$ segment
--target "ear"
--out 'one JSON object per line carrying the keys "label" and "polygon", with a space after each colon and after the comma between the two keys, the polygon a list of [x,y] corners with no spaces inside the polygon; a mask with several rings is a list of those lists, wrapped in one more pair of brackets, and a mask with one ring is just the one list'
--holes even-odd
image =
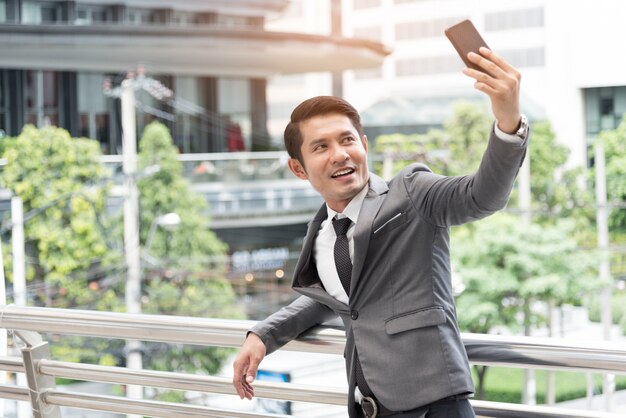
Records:
{"label": "ear", "polygon": [[308,180],[308,176],[304,168],[300,162],[296,159],[291,157],[288,161],[288,165],[293,174],[297,177],[303,180]]}
{"label": "ear", "polygon": [[361,138],[364,148],[367,154],[368,148],[368,144],[367,137],[364,133]]}

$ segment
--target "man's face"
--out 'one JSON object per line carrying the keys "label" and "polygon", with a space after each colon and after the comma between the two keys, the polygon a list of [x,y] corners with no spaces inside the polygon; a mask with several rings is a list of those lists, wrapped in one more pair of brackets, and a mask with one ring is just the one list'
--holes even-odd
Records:
{"label": "man's face", "polygon": [[335,113],[317,116],[300,123],[300,131],[303,139],[301,150],[304,166],[296,159],[289,159],[289,167],[296,176],[302,179],[309,180],[312,185],[322,196],[331,209],[341,213],[353,197],[368,183],[369,173],[367,165],[367,140],[364,134],[360,139],[358,133],[347,116]]}

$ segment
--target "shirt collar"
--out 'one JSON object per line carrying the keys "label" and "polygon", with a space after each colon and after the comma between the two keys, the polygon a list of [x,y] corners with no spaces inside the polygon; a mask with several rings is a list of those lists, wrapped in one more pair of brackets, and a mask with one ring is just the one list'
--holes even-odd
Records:
{"label": "shirt collar", "polygon": [[[342,214],[349,218],[356,225],[358,219],[359,213],[366,195],[369,189],[369,181],[362,189],[348,204],[342,213],[340,214],[332,209],[327,205],[325,206],[327,207],[328,219],[333,219],[337,214],[341,215]],[[340,218],[343,216],[339,216]]]}

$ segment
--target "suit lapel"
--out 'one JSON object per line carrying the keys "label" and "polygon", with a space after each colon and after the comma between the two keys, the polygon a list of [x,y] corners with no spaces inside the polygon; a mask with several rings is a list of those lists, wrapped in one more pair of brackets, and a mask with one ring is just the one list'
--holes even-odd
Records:
{"label": "suit lapel", "polygon": [[312,262],[314,241],[321,224],[327,216],[326,206],[324,203],[310,223],[309,222],[307,233],[304,239],[303,248],[296,265],[292,287],[308,287],[319,283],[321,288],[321,283],[315,267]]}
{"label": "suit lapel", "polygon": [[313,260],[313,247],[317,233],[321,224],[327,217],[326,205],[324,203],[308,227],[307,233],[304,239],[303,248],[295,268],[293,284],[292,285],[293,289],[302,294],[320,302],[328,306],[336,312],[348,312],[347,305],[330,296],[323,287]]}
{"label": "suit lapel", "polygon": [[[300,293],[313,298],[337,310],[345,310],[347,306],[333,298],[324,290],[318,275],[316,267],[313,262],[313,245],[321,224],[328,217],[325,203],[324,203],[309,225],[304,241],[302,251],[296,265],[292,287]],[[373,221],[383,202],[388,189],[386,182],[374,174],[370,173],[369,189],[360,210],[354,236],[354,259],[351,282],[351,295],[354,296],[355,288],[364,265],[371,235]]]}
{"label": "suit lapel", "polygon": [[370,181],[369,190],[363,202],[360,212],[353,239],[354,241],[354,259],[351,280],[351,297],[355,296],[355,290],[361,274],[365,261],[370,240],[373,222],[385,198],[388,188],[386,182],[379,177],[370,173]]}

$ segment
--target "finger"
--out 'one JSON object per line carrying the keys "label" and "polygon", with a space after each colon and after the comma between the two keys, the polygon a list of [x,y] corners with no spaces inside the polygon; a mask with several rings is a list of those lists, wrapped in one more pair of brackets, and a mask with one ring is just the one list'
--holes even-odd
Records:
{"label": "finger", "polygon": [[247,370],[246,375],[246,383],[251,384],[253,383],[256,378],[259,362],[253,359],[250,364]]}
{"label": "finger", "polygon": [[255,395],[254,389],[250,384],[244,383],[243,385],[244,393],[244,397],[249,400],[251,400]]}
{"label": "finger", "polygon": [[498,93],[494,88],[487,84],[482,82],[476,82],[474,85],[475,88],[480,91],[486,94],[491,98],[495,97]]}
{"label": "finger", "polygon": [[480,54],[496,64],[506,72],[509,73],[519,73],[516,69],[503,58],[493,51],[482,46],[479,50]]}
{"label": "finger", "polygon": [[486,58],[474,52],[469,52],[468,57],[469,61],[476,65],[484,71],[490,75],[495,78],[503,78],[506,74],[504,70],[493,62]]}
{"label": "finger", "polygon": [[238,395],[243,399],[245,395],[245,391],[243,386],[243,382],[245,374],[245,367],[239,361],[235,361],[234,365],[233,363],[234,368],[233,381],[233,385]]}

